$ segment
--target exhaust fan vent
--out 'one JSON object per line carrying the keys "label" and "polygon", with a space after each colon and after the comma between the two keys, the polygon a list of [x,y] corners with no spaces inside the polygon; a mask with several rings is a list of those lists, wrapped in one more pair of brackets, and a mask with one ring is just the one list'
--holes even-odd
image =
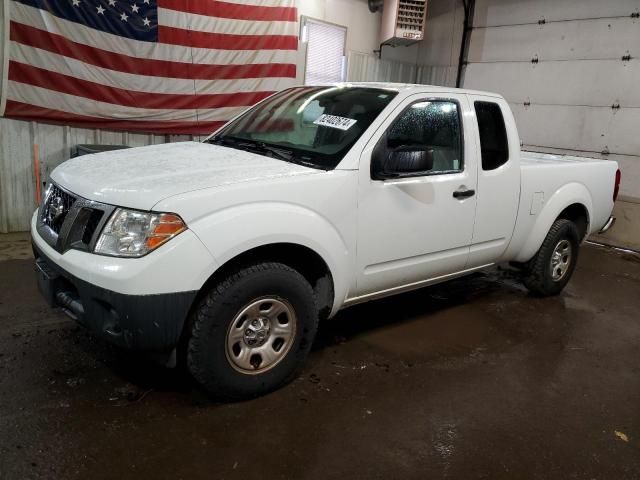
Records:
{"label": "exhaust fan vent", "polygon": [[381,43],[396,46],[408,45],[420,41],[424,38],[424,31],[426,15],[426,0],[385,0],[384,5],[381,34]]}

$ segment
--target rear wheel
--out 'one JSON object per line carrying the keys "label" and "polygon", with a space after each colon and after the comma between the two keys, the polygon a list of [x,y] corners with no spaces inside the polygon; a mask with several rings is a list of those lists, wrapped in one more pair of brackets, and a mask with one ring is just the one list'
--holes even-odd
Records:
{"label": "rear wheel", "polygon": [[301,368],[311,347],[317,329],[318,315],[312,288],[302,275],[284,264],[276,263],[262,263],[241,269],[219,283],[207,294],[193,314],[191,331],[187,343],[187,366],[192,376],[210,393],[217,398],[235,400],[250,398],[265,394],[284,385],[294,378]]}
{"label": "rear wheel", "polygon": [[576,266],[579,250],[579,235],[576,225],[569,220],[559,219],[554,222],[537,254],[528,262],[525,269],[524,284],[532,293],[542,296],[549,296],[559,294],[570,279]]}

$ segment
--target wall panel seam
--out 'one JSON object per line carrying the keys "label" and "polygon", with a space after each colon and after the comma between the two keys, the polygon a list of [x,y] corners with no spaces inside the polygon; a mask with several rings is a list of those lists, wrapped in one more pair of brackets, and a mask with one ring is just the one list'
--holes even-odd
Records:
{"label": "wall panel seam", "polygon": [[505,24],[489,25],[476,25],[472,27],[472,30],[481,29],[497,28],[521,26],[540,25],[540,26],[548,24],[561,23],[602,20],[623,19],[628,19],[633,20],[631,13],[628,15],[620,15],[610,16],[592,17],[578,18],[558,19],[548,20],[541,16],[540,20],[529,22]]}

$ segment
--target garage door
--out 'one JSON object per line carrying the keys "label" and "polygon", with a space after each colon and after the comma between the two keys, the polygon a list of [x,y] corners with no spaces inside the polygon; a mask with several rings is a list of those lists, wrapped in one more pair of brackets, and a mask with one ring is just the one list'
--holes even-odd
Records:
{"label": "garage door", "polygon": [[621,194],[633,202],[640,199],[640,87],[640,2],[636,0],[619,0],[608,2],[597,0],[540,0],[536,1],[500,0],[477,0],[463,87],[500,92],[509,101],[514,111],[525,149],[581,154],[617,160],[622,167],[624,180]]}

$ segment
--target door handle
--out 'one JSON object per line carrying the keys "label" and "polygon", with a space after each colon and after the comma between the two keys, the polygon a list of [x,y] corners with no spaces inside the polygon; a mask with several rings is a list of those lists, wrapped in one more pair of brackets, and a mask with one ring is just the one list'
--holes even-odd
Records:
{"label": "door handle", "polygon": [[453,192],[453,197],[457,199],[462,199],[471,197],[475,194],[475,190],[471,189],[468,189],[464,190],[457,190]]}

